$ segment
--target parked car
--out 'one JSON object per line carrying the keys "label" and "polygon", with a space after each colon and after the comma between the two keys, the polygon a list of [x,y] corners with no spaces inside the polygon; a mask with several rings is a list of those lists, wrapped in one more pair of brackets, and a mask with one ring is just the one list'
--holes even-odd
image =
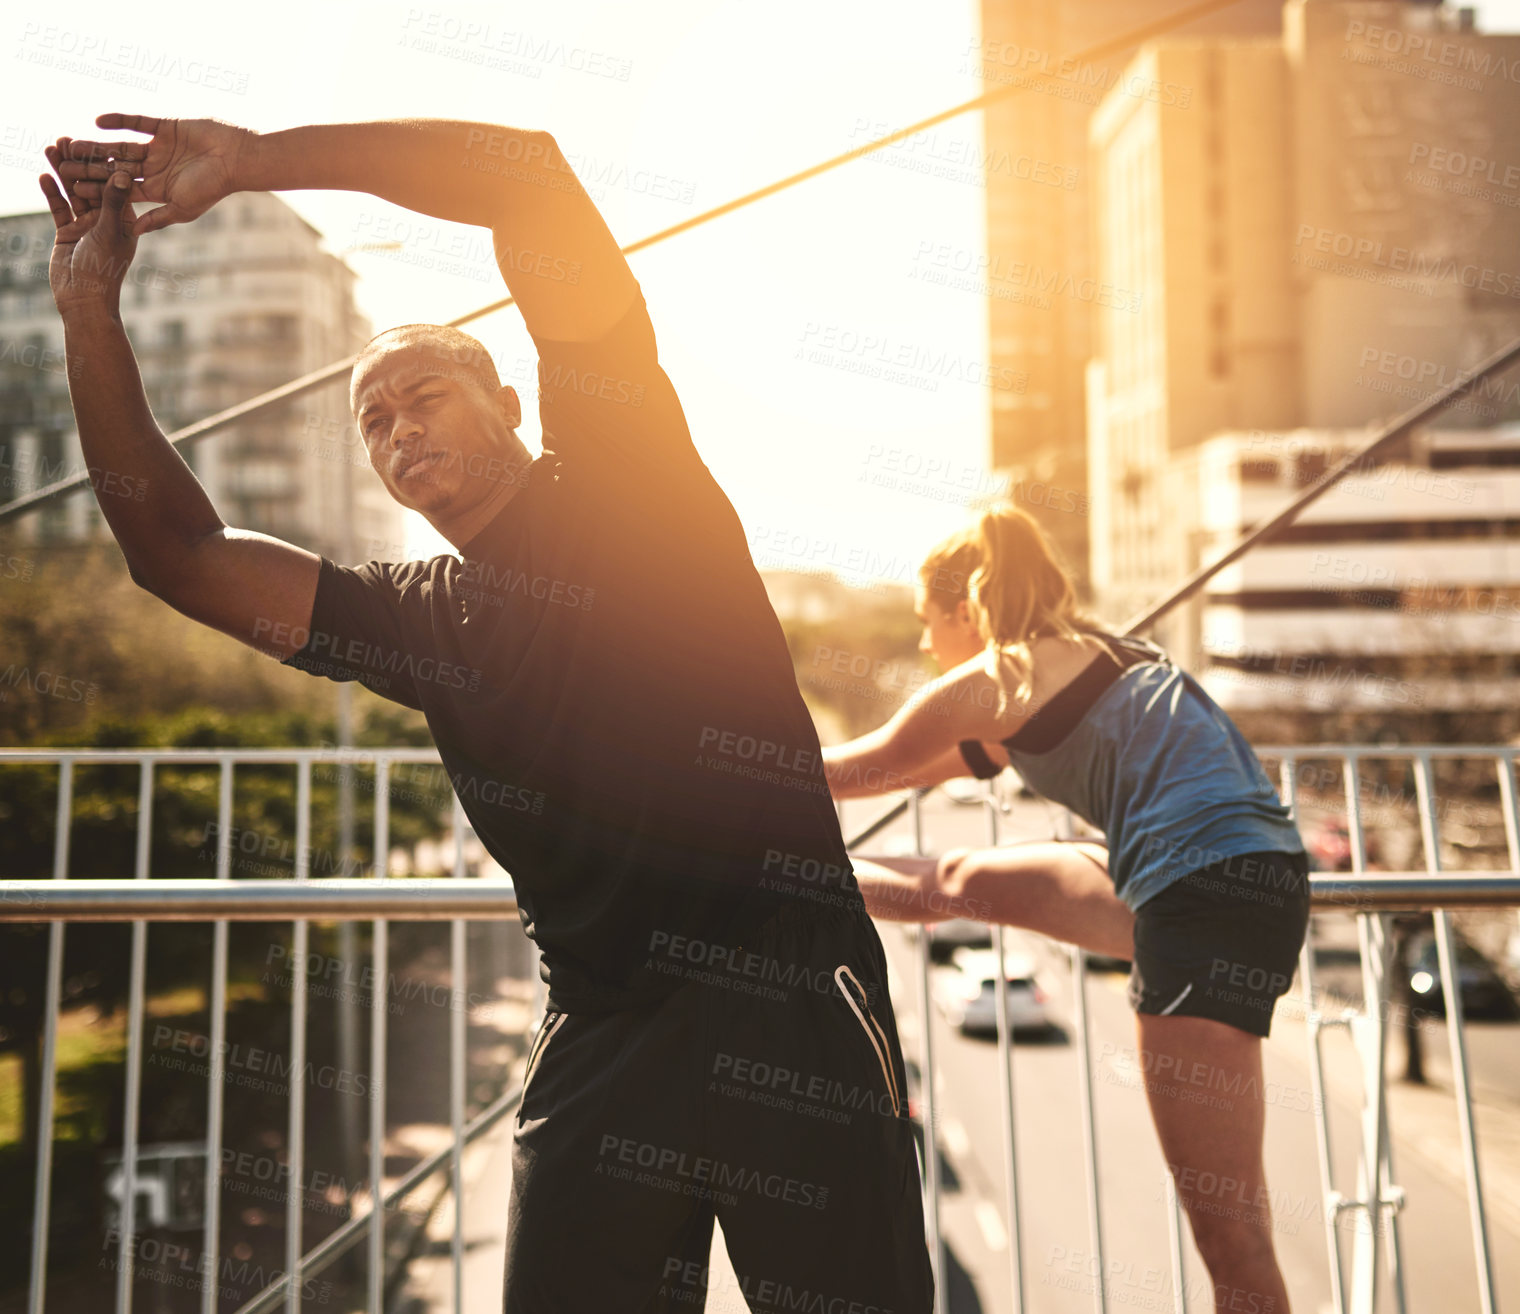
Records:
{"label": "parked car", "polygon": [[[1342,817],[1333,817],[1323,821],[1303,835],[1310,860],[1311,870],[1322,872],[1348,872],[1352,870],[1352,844],[1349,822]],[[1377,869],[1381,862],[1381,849],[1377,837],[1364,829],[1363,838],[1365,859],[1368,869]]]}
{"label": "parked car", "polygon": [[[1454,930],[1453,937],[1456,954],[1455,968],[1464,1017],[1479,1020],[1513,1021],[1520,1018],[1520,1004],[1495,968],[1476,947]],[[1411,993],[1417,1007],[1443,1018],[1446,1013],[1437,942],[1433,932],[1418,932],[1410,938],[1405,963]]]}
{"label": "parked car", "polygon": [[943,964],[950,961],[954,953],[963,948],[991,950],[993,944],[991,927],[986,923],[959,918],[924,925],[906,924],[909,939],[916,939],[921,932],[928,934],[930,961]]}
{"label": "parked car", "polygon": [[[996,1034],[996,951],[961,947],[951,956],[955,971],[944,976],[937,992],[939,1005],[948,1022],[965,1034]],[[1003,977],[1010,1031],[1051,1033],[1056,1026],[1047,1010],[1048,996],[1036,980],[1033,960],[1025,954],[1007,953],[1004,958]]]}

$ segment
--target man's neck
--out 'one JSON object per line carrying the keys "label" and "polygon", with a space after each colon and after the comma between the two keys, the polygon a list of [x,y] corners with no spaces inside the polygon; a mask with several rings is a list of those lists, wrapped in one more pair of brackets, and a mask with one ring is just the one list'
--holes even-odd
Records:
{"label": "man's neck", "polygon": [[457,548],[461,550],[484,530],[509,502],[522,491],[523,483],[517,479],[502,479],[486,498],[469,509],[451,517],[428,518],[438,533]]}

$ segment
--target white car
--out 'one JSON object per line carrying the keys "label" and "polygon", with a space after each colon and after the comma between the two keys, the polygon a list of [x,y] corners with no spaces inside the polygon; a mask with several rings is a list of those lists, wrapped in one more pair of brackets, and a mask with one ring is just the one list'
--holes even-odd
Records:
{"label": "white car", "polygon": [[[997,973],[996,950],[959,949],[952,955],[953,971],[945,973],[937,993],[939,1006],[947,1021],[964,1033],[995,1034],[997,1026],[995,985]],[[1054,1031],[1055,1025],[1047,1009],[1048,997],[1036,980],[1033,960],[1028,955],[1009,952],[1004,955],[1003,976],[1010,1031]]]}

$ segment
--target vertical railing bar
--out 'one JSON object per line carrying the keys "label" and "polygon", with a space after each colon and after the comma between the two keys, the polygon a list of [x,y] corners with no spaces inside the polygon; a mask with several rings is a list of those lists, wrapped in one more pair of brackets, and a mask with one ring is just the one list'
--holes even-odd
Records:
{"label": "vertical railing bar", "polygon": [[996,962],[995,973],[996,984],[995,1005],[1002,1119],[1002,1131],[1006,1205],[1009,1219],[1011,1259],[1011,1288],[1014,1314],[1022,1314],[1024,1307],[1024,1292],[1019,1248],[1018,1195],[1014,1122],[1014,1098],[1012,1078],[1013,1047],[1008,1017],[1006,975],[1003,965],[1006,960],[1004,928],[1000,923],[991,927]]}
{"label": "vertical railing bar", "polygon": [[[288,1190],[286,1214],[286,1307],[288,1314],[300,1314],[303,1258],[302,1239],[304,1216],[304,1154],[308,922],[302,919],[294,921],[291,1003],[291,1044],[289,1122],[287,1142]],[[304,754],[298,761],[297,794],[297,826],[294,880],[304,882],[309,877],[312,758]]]}
{"label": "vertical railing bar", "polygon": [[[55,921],[50,928],[46,985],[41,1089],[39,1095],[30,1285],[28,1306],[29,1314],[44,1314],[51,1188],[57,1036],[61,1003],[61,985],[64,942],[64,923]],[[53,855],[53,879],[67,879],[73,791],[73,760],[65,758],[60,763]]]}
{"label": "vertical railing bar", "polygon": [[1347,755],[1343,760],[1343,791],[1346,797],[1348,837],[1353,872],[1357,874],[1364,872],[1366,863],[1365,837],[1360,802],[1360,756]]}
{"label": "vertical railing bar", "polygon": [[1512,872],[1520,873],[1520,804],[1517,800],[1512,757],[1498,754],[1495,759],[1505,828],[1509,867]]}
{"label": "vertical railing bar", "polygon": [[[1496,1312],[1492,1269],[1469,1076],[1462,1002],[1450,916],[1445,908],[1435,910],[1434,921],[1460,1132],[1461,1136],[1476,1268],[1483,1314]],[[1439,839],[1433,783],[1428,759],[1421,754],[1417,760],[1416,786],[1420,804],[1422,836],[1426,843],[1429,871],[1441,871]]]}
{"label": "vertical railing bar", "polygon": [[1087,976],[1084,952],[1079,946],[1072,946],[1070,952],[1073,965],[1073,982],[1078,1042],[1081,1105],[1088,1184],[1089,1225],[1092,1237],[1095,1278],[1095,1305],[1100,1314],[1107,1314],[1107,1300],[1100,1192],[1098,1177],[1098,1158],[1091,1056],[1090,1025],[1087,1004]]}
{"label": "vertical railing bar", "polygon": [[[939,1211],[939,1182],[936,1133],[937,1122],[929,982],[930,944],[929,925],[922,925],[917,940],[919,953],[918,974],[918,998],[920,1013],[921,1090],[923,1095],[924,1183],[928,1206],[925,1211],[928,1247],[935,1277],[934,1304],[935,1314],[946,1314],[946,1266]],[[914,856],[924,857],[920,796],[916,792],[909,797],[909,810]]]}
{"label": "vertical railing bar", "polygon": [[[1501,799],[1506,836],[1506,844],[1510,871],[1520,875],[1520,802],[1517,798],[1514,771],[1514,757],[1512,753],[1496,755],[1495,762]],[[1520,935],[1520,909],[1511,909],[1511,916],[1516,918],[1516,926],[1511,930],[1511,935]]]}
{"label": "vertical railing bar", "polygon": [[[1334,1183],[1329,1111],[1325,1096],[1322,1014],[1315,978],[1311,927],[1300,952],[1300,969],[1306,1006],[1305,1023],[1310,1052],[1309,1070],[1322,1193],[1322,1214],[1325,1227],[1333,1314],[1346,1314],[1342,1259],[1336,1202],[1339,1198]],[[1296,785],[1297,758],[1284,756],[1281,767],[1282,799],[1298,824]]]}
{"label": "vertical railing bar", "polygon": [[[371,1001],[370,1092],[371,1096],[369,1162],[371,1216],[368,1243],[368,1314],[383,1314],[385,1219],[383,1186],[386,1112],[385,1089],[387,1067],[389,987],[388,946],[388,921],[376,918],[372,928],[372,963],[374,982]],[[376,759],[373,851],[375,879],[382,879],[387,875],[389,846],[389,759]]]}
{"label": "vertical railing bar", "polygon": [[219,760],[220,771],[218,794],[218,840],[216,862],[216,878],[220,880],[230,879],[234,757],[230,754],[223,754]]}
{"label": "vertical railing bar", "polygon": [[1172,1273],[1175,1296],[1174,1308],[1177,1314],[1186,1314],[1188,1309],[1184,1256],[1182,1216],[1179,1198],[1170,1170],[1163,1173],[1168,1204],[1168,1218]]}
{"label": "vertical railing bar", "polygon": [[[1009,1222],[1010,1278],[1014,1314],[1023,1314],[1026,1296],[1022,1260],[1022,1233],[1016,1143],[1015,1093],[1013,1068],[1014,1050],[1013,1039],[1007,1016],[1006,988],[999,989],[996,997],[1003,1150],[1006,1208]],[[999,813],[990,793],[984,800],[990,845],[995,848],[999,842]],[[1001,964],[1005,955],[1004,926],[995,923],[992,928],[997,961]]]}
{"label": "vertical railing bar", "polygon": [[[119,1314],[131,1314],[136,1220],[136,1197],[141,1088],[141,1048],[144,1007],[147,922],[140,920],[132,922],[124,1102],[119,1248],[115,1305]],[[140,765],[137,827],[135,841],[134,879],[147,880],[150,866],[154,772],[152,759],[143,759]]]}
{"label": "vertical railing bar", "polygon": [[[1398,1314],[1406,1314],[1407,1304],[1402,1265],[1402,1247],[1400,1215],[1393,1199],[1395,1188],[1390,1113],[1386,1084],[1386,1063],[1388,1044],[1388,1005],[1392,1000],[1387,983],[1390,973],[1399,967],[1392,959],[1392,947],[1386,942],[1391,920],[1387,914],[1380,914],[1375,921],[1367,919],[1367,928],[1377,927],[1379,952],[1383,985],[1379,997],[1378,1057],[1377,1064],[1380,1113],[1378,1136],[1377,1203],[1373,1216],[1379,1229],[1383,1227],[1384,1201],[1388,1202],[1387,1262]],[[1358,837],[1353,853],[1354,873],[1362,874],[1366,866],[1365,829],[1361,824],[1360,782],[1358,774],[1356,802]]]}
{"label": "vertical railing bar", "polygon": [[[452,989],[450,1024],[450,1116],[453,1141],[451,1160],[454,1206],[451,1246],[451,1259],[454,1314],[464,1314],[463,1291],[463,1221],[464,1217],[463,1140],[466,1067],[467,1018],[465,1003],[467,997],[465,920],[455,918],[451,924],[451,979]],[[466,879],[464,846],[467,817],[456,794],[453,803],[454,879]]]}
{"label": "vertical railing bar", "polygon": [[[224,1064],[229,923],[224,919],[213,922],[212,960],[210,970],[208,1087],[207,1106],[207,1158],[205,1171],[201,1308],[203,1314],[215,1314],[219,1308],[221,1169],[225,1074]],[[231,831],[235,760],[230,753],[219,757],[218,804],[218,833],[216,879],[231,880]]]}
{"label": "vertical railing bar", "polygon": [[[1386,925],[1382,914],[1357,914],[1360,963],[1363,981],[1364,1031],[1370,1031],[1371,1056],[1366,1054],[1363,1040],[1353,1031],[1364,1082],[1364,1111],[1357,1192],[1363,1203],[1360,1214],[1358,1244],[1354,1247],[1352,1265],[1352,1301],[1357,1314],[1370,1314],[1377,1306],[1378,1267],[1383,1231],[1382,1202],[1382,1148],[1387,1135],[1387,1101],[1385,1076],[1387,1019],[1384,1008],[1389,970],[1386,948]],[[1365,871],[1365,845],[1360,812],[1360,753],[1342,755],[1343,781],[1353,876]],[[1373,1128],[1369,1141],[1365,1101],[1371,1100]]]}

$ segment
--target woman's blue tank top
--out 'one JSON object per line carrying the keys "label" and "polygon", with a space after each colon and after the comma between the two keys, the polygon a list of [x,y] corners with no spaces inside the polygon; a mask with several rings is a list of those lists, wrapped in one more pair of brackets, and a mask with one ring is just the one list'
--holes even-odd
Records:
{"label": "woman's blue tank top", "polygon": [[1291,815],[1244,736],[1208,693],[1157,644],[1135,637],[1108,634],[1108,641],[1140,657],[1104,689],[1064,739],[1046,752],[1032,753],[1003,744],[1011,763],[1031,788],[1104,831],[1109,849],[1109,869],[1118,894],[1133,911],[1185,874],[1249,852],[1302,853],[1305,849]]}

